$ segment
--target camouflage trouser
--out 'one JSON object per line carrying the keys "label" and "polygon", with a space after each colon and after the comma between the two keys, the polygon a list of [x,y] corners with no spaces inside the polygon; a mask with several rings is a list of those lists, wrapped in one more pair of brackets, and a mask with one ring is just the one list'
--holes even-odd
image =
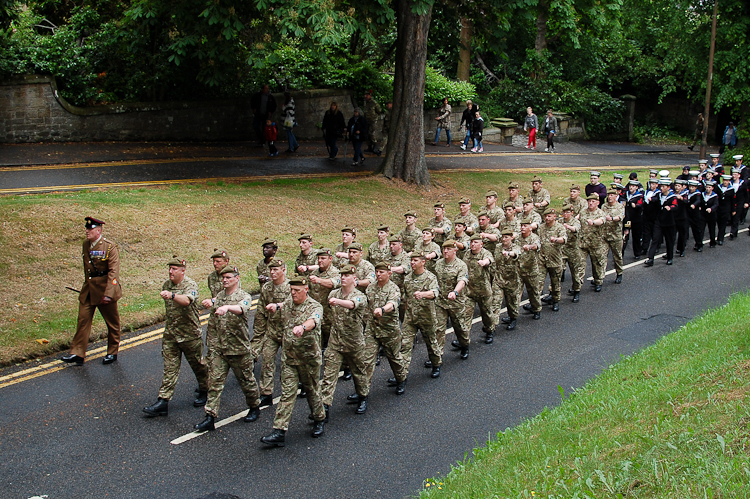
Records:
{"label": "camouflage trouser", "polygon": [[[563,268],[562,265],[558,267],[545,267],[545,271],[550,277],[550,281],[549,292],[552,299],[552,302],[556,303],[561,300],[561,285],[560,281]],[[544,282],[544,278],[542,276],[540,291],[543,286]]]}
{"label": "camouflage trouser", "polygon": [[580,291],[582,286],[585,275],[585,260],[583,254],[578,247],[565,250],[565,255],[567,259],[567,264],[570,270],[572,282],[572,289],[576,292]]}
{"label": "camouflage trouser", "polygon": [[507,314],[511,319],[515,319],[519,316],[520,300],[522,292],[522,282],[518,279],[507,281],[505,281],[502,288],[504,297],[506,302]]}
{"label": "camouflage trouser", "polygon": [[321,322],[321,345],[322,350],[327,348],[330,335],[331,325],[330,319],[327,319],[324,314],[323,320]]}
{"label": "camouflage trouser", "polygon": [[274,379],[276,364],[276,356],[282,345],[282,339],[280,335],[278,336],[270,330],[266,333],[261,352],[262,359],[261,370],[260,391],[261,395],[270,395],[273,393]]}
{"label": "camouflage trouser", "polygon": [[217,417],[222,393],[224,388],[227,375],[231,368],[245,396],[247,405],[250,409],[256,407],[260,404],[258,386],[253,373],[254,363],[252,352],[242,355],[224,355],[214,352],[209,352],[208,387],[208,395],[205,410],[206,414]]}
{"label": "camouflage trouser", "polygon": [[[466,315],[472,319],[474,314],[475,304],[479,306],[480,313],[482,320],[483,327],[490,330],[494,330],[498,323],[499,309],[495,310],[493,304],[493,297],[492,295],[481,297],[474,296],[469,294],[466,301]],[[498,312],[497,315],[493,312]]]}
{"label": "camouflage trouser", "polygon": [[581,248],[584,258],[584,266],[586,256],[590,259],[592,267],[593,280],[596,285],[602,285],[605,273],[607,252],[607,246],[603,244],[602,246],[586,247]]}
{"label": "camouflage trouser", "polygon": [[502,309],[503,297],[503,290],[502,292],[503,284],[502,279],[499,275],[495,275],[493,279],[492,286],[492,316],[497,324],[499,321],[500,310]]}
{"label": "camouflage trouser", "polygon": [[407,372],[405,362],[401,353],[401,336],[399,332],[388,336],[375,337],[368,327],[368,331],[365,335],[365,347],[363,356],[363,360],[365,365],[365,373],[368,385],[371,386],[371,382],[375,367],[378,351],[381,345],[390,365],[392,371],[397,381],[400,382],[406,380]]}
{"label": "camouflage trouser", "polygon": [[408,372],[412,357],[412,353],[415,339],[418,330],[421,332],[427,348],[429,359],[434,367],[440,366],[442,362],[440,351],[440,347],[437,338],[437,332],[434,318],[423,320],[416,319],[407,311],[405,321],[402,326],[402,334],[401,353],[404,359],[406,371]]}
{"label": "camouflage trouser", "polygon": [[324,354],[325,362],[321,393],[322,399],[324,404],[330,406],[332,403],[341,367],[343,362],[347,363],[351,371],[354,382],[356,393],[361,396],[367,396],[369,393],[369,387],[363,356],[364,350],[344,353],[335,350],[329,347]]}
{"label": "camouflage trouser", "polygon": [[326,418],[320,392],[320,386],[319,379],[321,366],[320,362],[302,365],[289,365],[284,362],[281,367],[281,397],[277,406],[273,425],[274,429],[288,430],[289,423],[297,397],[298,384],[302,383],[312,415],[316,421],[322,421]]}
{"label": "camouflage trouser", "polygon": [[541,289],[543,282],[540,278],[540,274],[520,274],[520,278],[522,283],[526,288],[530,305],[533,312],[539,312],[542,310],[541,295]]}
{"label": "camouflage trouser", "polygon": [[[617,275],[623,274],[623,241],[622,237],[614,236],[604,237],[604,239],[608,249],[612,251],[615,270]],[[605,256],[605,271],[606,269],[606,254]]]}
{"label": "camouflage trouser", "polygon": [[457,339],[462,346],[469,346],[470,340],[471,318],[467,314],[466,307],[462,306],[455,308],[444,308],[437,305],[436,310],[437,323],[436,327],[438,344],[440,348],[439,352],[441,356],[443,355],[446,335],[447,322],[449,317]]}
{"label": "camouflage trouser", "polygon": [[164,365],[163,381],[157,397],[167,400],[170,400],[173,396],[180,369],[182,355],[184,354],[197,379],[199,386],[199,390],[203,392],[207,391],[208,369],[201,359],[203,346],[202,339],[197,338],[183,342],[178,342],[172,338],[164,337],[162,341],[162,353]]}

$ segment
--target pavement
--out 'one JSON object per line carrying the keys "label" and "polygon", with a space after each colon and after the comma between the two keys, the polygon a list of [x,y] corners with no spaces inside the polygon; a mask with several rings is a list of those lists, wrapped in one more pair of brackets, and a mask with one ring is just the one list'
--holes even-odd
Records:
{"label": "pavement", "polygon": [[[345,157],[342,143],[337,161],[329,161],[323,141],[303,141],[297,153],[285,153],[282,142],[279,156],[269,158],[264,148],[252,143],[170,143],[166,142],[144,143],[52,143],[0,145],[0,194],[21,194],[97,188],[128,187],[226,180],[241,181],[309,176],[367,175],[377,167],[381,158],[369,153],[365,162],[356,166],[351,165],[351,145]],[[590,168],[627,170],[646,167],[679,168],[687,163],[697,165],[698,154],[687,150],[684,146],[651,146],[627,143],[583,142],[566,142],[558,145],[554,154],[527,150],[520,145],[486,144],[482,154],[461,151],[457,146],[426,146],[427,166],[432,171],[446,170],[536,168],[547,169]]]}

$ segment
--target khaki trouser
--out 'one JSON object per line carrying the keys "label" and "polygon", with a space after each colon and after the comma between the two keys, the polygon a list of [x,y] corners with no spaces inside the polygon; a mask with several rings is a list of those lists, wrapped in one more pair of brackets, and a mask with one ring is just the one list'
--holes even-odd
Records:
{"label": "khaki trouser", "polygon": [[182,355],[184,355],[195,375],[199,385],[199,390],[203,392],[207,391],[208,381],[208,368],[201,360],[203,346],[201,337],[182,342],[178,342],[174,339],[169,337],[164,337],[162,341],[162,354],[164,362],[164,371],[162,384],[157,397],[170,401],[174,393],[181,365]]}
{"label": "khaki trouser", "polygon": [[70,353],[85,358],[87,345],[88,345],[91,331],[94,313],[98,308],[107,326],[108,332],[108,338],[107,355],[114,355],[118,353],[121,333],[120,319],[117,302],[112,302],[106,305],[92,305],[88,302],[79,305],[78,319],[76,332],[71,343]]}
{"label": "khaki trouser", "polygon": [[258,407],[260,403],[258,386],[253,372],[254,366],[253,354],[249,353],[241,355],[225,355],[210,351],[208,358],[209,363],[208,376],[208,395],[205,410],[206,414],[217,417],[219,409],[221,395],[223,391],[228,373],[231,368],[245,396],[248,408]]}
{"label": "khaki trouser", "polygon": [[281,371],[281,397],[277,407],[273,425],[274,429],[287,431],[297,396],[298,385],[301,383],[306,394],[309,407],[315,421],[324,421],[325,413],[320,393],[320,385],[319,380],[321,363],[319,361],[304,365],[289,365],[282,362]]}

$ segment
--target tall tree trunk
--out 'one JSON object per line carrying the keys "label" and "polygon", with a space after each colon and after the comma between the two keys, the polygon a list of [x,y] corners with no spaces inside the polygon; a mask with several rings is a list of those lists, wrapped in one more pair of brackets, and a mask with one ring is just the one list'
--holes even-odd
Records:
{"label": "tall tree trunk", "polygon": [[547,48],[547,23],[549,15],[550,4],[549,0],[540,0],[538,4],[538,11],[536,23],[536,28],[535,49],[537,53],[541,54],[543,50]]}
{"label": "tall tree trunk", "polygon": [[422,186],[430,186],[430,177],[426,164],[424,152],[424,125],[423,120],[426,58],[427,52],[427,39],[431,17],[432,6],[422,15],[415,14],[412,10],[413,0],[394,0],[397,23],[397,45],[396,49],[393,106],[388,139],[386,155],[376,173],[382,173],[388,178],[397,178]]}
{"label": "tall tree trunk", "polygon": [[459,51],[459,59],[457,73],[457,80],[468,82],[470,80],[471,66],[471,47],[473,35],[473,24],[471,20],[467,18],[461,18],[460,46]]}

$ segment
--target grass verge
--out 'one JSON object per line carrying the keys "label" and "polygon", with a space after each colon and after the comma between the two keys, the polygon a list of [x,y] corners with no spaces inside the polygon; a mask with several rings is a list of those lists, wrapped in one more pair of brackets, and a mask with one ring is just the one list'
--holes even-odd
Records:
{"label": "grass verge", "polygon": [[[509,180],[520,181],[524,195],[534,174],[517,171],[483,171],[479,172],[444,172],[432,174],[437,186],[429,192],[379,177],[355,178],[293,179],[247,183],[178,184],[166,187],[97,190],[0,198],[0,308],[0,366],[65,349],[74,333],[78,295],[65,289],[67,285],[78,289],[82,283],[81,242],[84,236],[83,217],[94,216],[106,221],[104,236],[118,243],[122,259],[121,280],[125,289],[119,308],[126,331],[161,320],[164,308],[158,293],[168,274],[164,265],[174,253],[189,261],[187,273],[201,285],[201,296],[208,296],[205,278],[213,270],[208,257],[215,248],[225,248],[242,274],[242,287],[252,292],[258,289],[255,267],[261,256],[260,242],[267,236],[279,240],[279,256],[291,264],[298,253],[297,236],[304,231],[313,233],[315,246],[339,244],[341,227],[351,225],[361,230],[357,240],[368,246],[376,237],[376,227],[382,223],[390,224],[394,232],[403,228],[403,214],[408,208],[418,211],[420,225],[426,225],[436,201],[445,202],[450,218],[458,213],[457,201],[465,195],[474,200],[474,213],[484,204],[484,192],[494,188],[504,199]],[[587,183],[587,171],[544,171],[545,187],[551,191],[553,206],[560,207],[571,182]],[[100,339],[106,330],[97,313],[91,337]],[[604,175],[602,180],[609,182],[612,175]],[[46,345],[38,344],[41,339],[50,341]],[[646,179],[645,169],[639,175]]]}
{"label": "grass verge", "polygon": [[733,296],[727,305],[708,312],[639,353],[623,359],[565,399],[558,408],[545,410],[538,416],[519,426],[500,433],[485,446],[474,450],[473,457],[457,464],[446,477],[427,479],[420,498],[458,497],[463,498],[604,498],[737,498],[750,496],[750,406],[750,326],[747,322],[750,294]]}

